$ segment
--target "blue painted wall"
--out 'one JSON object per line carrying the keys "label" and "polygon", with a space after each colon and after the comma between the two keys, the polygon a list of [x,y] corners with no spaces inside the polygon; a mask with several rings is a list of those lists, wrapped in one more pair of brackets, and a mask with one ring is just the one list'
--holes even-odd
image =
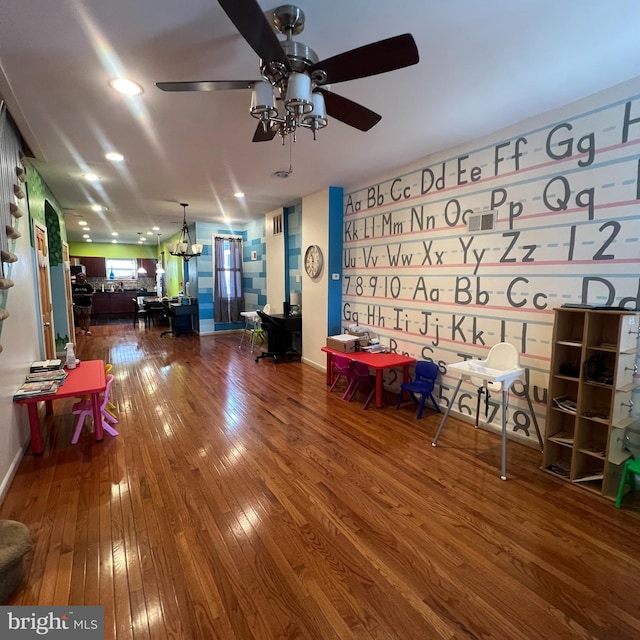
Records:
{"label": "blue painted wall", "polygon": [[302,290],[302,205],[299,203],[294,206],[290,207],[284,209],[285,229],[286,233],[285,244],[285,260],[286,264],[285,283],[285,292],[288,292],[287,299],[290,300],[290,293],[296,293],[301,294]]}
{"label": "blue painted wall", "polygon": [[[191,294],[199,299],[198,322],[200,334],[212,333],[216,331],[241,329],[244,323],[215,323],[213,297],[214,286],[213,273],[213,239],[215,235],[234,235],[243,237],[243,284],[245,296],[245,310],[252,310],[262,307],[266,302],[265,242],[264,235],[264,220],[262,219],[250,223],[242,227],[231,227],[215,223],[197,223],[195,231],[196,242],[203,244],[202,256],[188,262],[188,276],[184,276],[190,283]],[[255,250],[256,260],[251,256]]]}

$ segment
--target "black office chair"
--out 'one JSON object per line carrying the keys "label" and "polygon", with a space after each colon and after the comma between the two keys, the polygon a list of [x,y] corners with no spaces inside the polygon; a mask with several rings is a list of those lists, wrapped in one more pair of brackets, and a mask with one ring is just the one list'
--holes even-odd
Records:
{"label": "black office chair", "polygon": [[177,334],[173,327],[173,320],[176,316],[176,312],[170,304],[166,302],[162,303],[164,313],[169,319],[171,324],[171,328],[169,330],[161,332],[160,337],[163,337],[170,334],[177,335]]}
{"label": "black office chair", "polygon": [[257,312],[261,322],[262,329],[267,332],[267,350],[262,352],[255,360],[257,362],[263,358],[273,358],[274,362],[284,359],[290,358],[293,354],[290,350],[290,342],[291,338],[290,334],[286,329],[285,319],[272,317],[259,310]]}

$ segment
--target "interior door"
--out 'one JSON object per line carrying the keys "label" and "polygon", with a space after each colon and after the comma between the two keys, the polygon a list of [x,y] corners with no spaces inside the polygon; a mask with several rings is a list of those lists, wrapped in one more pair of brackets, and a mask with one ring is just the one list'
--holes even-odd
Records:
{"label": "interior door", "polygon": [[75,343],[75,333],[73,307],[70,270],[70,261],[68,243],[62,243],[62,253],[64,269],[64,282],[67,306],[67,312],[69,332],[69,340]]}
{"label": "interior door", "polygon": [[41,322],[43,342],[45,350],[45,357],[52,360],[56,355],[53,320],[53,311],[50,278],[49,259],[47,229],[36,221],[34,221],[34,237],[37,262],[38,284],[39,295],[41,314]]}

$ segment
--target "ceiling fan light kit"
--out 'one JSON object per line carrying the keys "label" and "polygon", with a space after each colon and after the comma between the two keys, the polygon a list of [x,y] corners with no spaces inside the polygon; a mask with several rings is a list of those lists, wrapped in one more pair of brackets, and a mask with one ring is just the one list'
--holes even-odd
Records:
{"label": "ceiling fan light kit", "polygon": [[275,106],[274,90],[272,85],[265,80],[255,82],[252,90],[252,94],[250,112],[253,117],[263,120],[268,120],[276,116],[278,112]]}
{"label": "ceiling fan light kit", "polygon": [[286,135],[292,134],[295,141],[295,134],[297,127],[312,129],[314,138],[317,131],[327,125],[325,104],[322,94],[312,92],[311,78],[307,74],[294,72],[285,80],[280,83],[286,83],[286,94],[284,98],[284,113],[280,116],[275,104],[274,88],[272,84],[266,81],[257,81],[253,86],[250,113],[262,123],[262,130],[267,139],[272,139],[276,133],[280,135],[284,143]]}
{"label": "ceiling fan light kit", "polygon": [[192,257],[196,257],[201,255],[203,249],[203,245],[198,243],[192,243],[188,227],[186,221],[186,211],[187,203],[179,203],[183,208],[183,223],[179,239],[177,243],[171,243],[167,244],[167,248],[170,254],[181,258],[187,263]]}
{"label": "ceiling fan light kit", "polygon": [[[274,9],[271,26],[256,0],[218,0],[220,5],[243,37],[260,58],[260,79],[253,81],[192,81],[155,83],[163,91],[207,91],[252,88],[250,114],[259,121],[253,138],[254,142],[269,141],[279,134],[284,145],[287,135],[295,141],[298,128],[311,129],[315,141],[317,131],[328,125],[328,115],[362,131],[368,131],[380,121],[380,115],[361,105],[328,90],[328,85],[384,73],[416,64],[420,59],[414,39],[409,33],[369,44],[321,61],[313,49],[291,38],[304,30],[305,16],[301,9],[293,5],[283,5]],[[283,42],[278,38],[272,26],[287,37]]]}

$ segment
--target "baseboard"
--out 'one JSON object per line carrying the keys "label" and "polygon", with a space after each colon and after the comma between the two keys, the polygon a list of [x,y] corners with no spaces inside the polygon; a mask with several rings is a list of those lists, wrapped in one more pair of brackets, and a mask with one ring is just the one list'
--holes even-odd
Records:
{"label": "baseboard", "polygon": [[15,455],[0,486],[0,504],[2,504],[20,464],[30,443],[30,438],[29,437],[23,446],[17,450]]}
{"label": "baseboard", "polygon": [[326,370],[326,364],[323,360],[323,363],[319,363],[312,360],[306,357],[302,357],[301,362],[310,366],[319,371],[321,371],[325,372]]}

